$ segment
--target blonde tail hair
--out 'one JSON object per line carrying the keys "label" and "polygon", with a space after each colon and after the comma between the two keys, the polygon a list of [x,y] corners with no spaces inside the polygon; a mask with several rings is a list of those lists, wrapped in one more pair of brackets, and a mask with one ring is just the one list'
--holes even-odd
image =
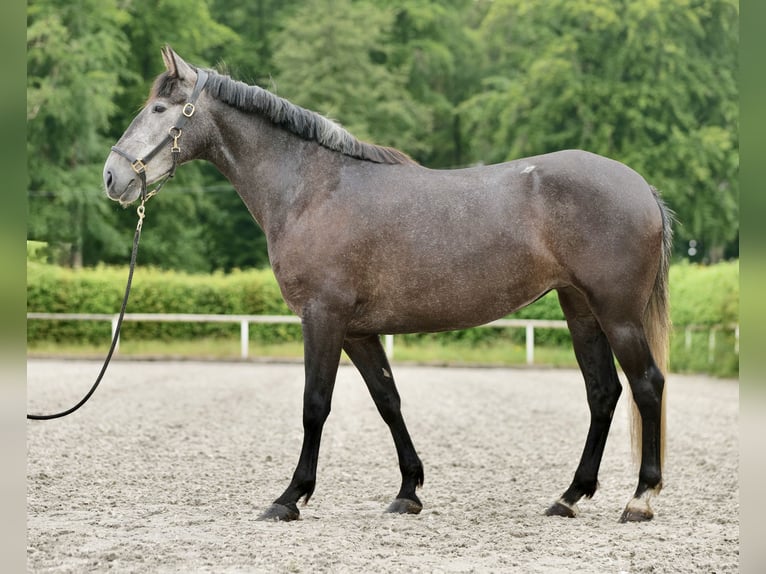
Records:
{"label": "blonde tail hair", "polygon": [[[671,325],[669,303],[668,274],[672,248],[672,232],[673,212],[665,206],[656,188],[650,187],[661,211],[663,241],[660,257],[660,262],[653,289],[644,314],[644,330],[652,355],[657,366],[665,377],[667,376],[669,359],[669,339]],[[638,411],[635,401],[631,401],[631,430],[633,458],[636,463],[640,463],[642,447],[642,434],[641,417]],[[660,457],[661,469],[664,462],[666,427],[666,385],[664,385],[661,399],[660,446]]]}

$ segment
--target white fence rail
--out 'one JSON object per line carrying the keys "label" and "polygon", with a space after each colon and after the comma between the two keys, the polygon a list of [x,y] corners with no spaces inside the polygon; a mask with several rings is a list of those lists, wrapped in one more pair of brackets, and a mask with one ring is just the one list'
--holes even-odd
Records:
{"label": "white fence rail", "polygon": [[[216,314],[165,314],[143,313],[126,313],[123,321],[182,322],[205,322],[240,323],[240,355],[243,360],[249,357],[249,327],[250,323],[261,324],[300,324],[300,318],[293,315],[238,315]],[[500,319],[481,326],[484,327],[525,328],[526,362],[530,365],[534,364],[534,328],[546,328],[567,329],[567,323],[563,320],[519,319]],[[31,312],[27,314],[27,320],[55,320],[110,321],[112,328],[112,337],[117,326],[118,314],[78,313],[51,313]],[[387,353],[390,359],[394,357],[394,335],[385,335],[384,340]]]}
{"label": "white fence rail", "polygon": [[[243,360],[249,357],[249,324],[300,324],[300,318],[293,315],[239,315],[217,314],[165,314],[143,313],[126,313],[123,321],[182,322],[203,322],[240,323],[240,355]],[[500,319],[481,326],[488,327],[525,328],[526,362],[529,366],[534,364],[534,328],[567,329],[567,322],[562,320],[524,319]],[[691,325],[684,327],[685,349],[691,350],[692,331],[708,331],[708,360],[712,363],[717,343],[717,333],[723,330],[735,331],[735,353],[739,355],[739,324],[711,326]],[[27,320],[64,320],[107,321],[111,323],[113,336],[117,325],[118,314],[58,313],[31,312],[27,314]],[[391,360],[394,356],[394,335],[384,335],[386,352]]]}
{"label": "white fence rail", "polygon": [[708,363],[712,364],[714,361],[715,352],[717,345],[717,334],[723,331],[733,331],[735,340],[734,347],[735,354],[739,356],[740,334],[739,324],[731,324],[727,325],[715,325],[711,326],[699,325],[688,325],[684,326],[684,346],[686,351],[690,351],[692,346],[692,332],[708,331]]}

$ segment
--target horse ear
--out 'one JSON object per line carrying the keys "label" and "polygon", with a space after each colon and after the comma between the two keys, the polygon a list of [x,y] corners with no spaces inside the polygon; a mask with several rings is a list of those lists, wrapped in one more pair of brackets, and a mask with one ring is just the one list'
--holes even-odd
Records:
{"label": "horse ear", "polygon": [[192,67],[183,60],[180,56],[175,53],[169,45],[166,45],[162,50],[162,55],[166,68],[172,77],[176,77],[182,80],[184,79],[196,77],[196,73]]}
{"label": "horse ear", "polygon": [[167,70],[172,73],[174,72],[175,66],[172,55],[173,52],[169,45],[165,45],[167,46],[162,47],[161,50],[162,57]]}

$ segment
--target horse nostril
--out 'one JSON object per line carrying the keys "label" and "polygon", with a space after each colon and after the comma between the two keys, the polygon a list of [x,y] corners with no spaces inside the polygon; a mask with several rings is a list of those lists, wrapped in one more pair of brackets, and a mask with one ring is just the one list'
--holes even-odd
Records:
{"label": "horse nostril", "polygon": [[106,172],[105,177],[105,184],[107,189],[111,189],[113,182],[113,175],[111,171],[112,170],[110,170]]}

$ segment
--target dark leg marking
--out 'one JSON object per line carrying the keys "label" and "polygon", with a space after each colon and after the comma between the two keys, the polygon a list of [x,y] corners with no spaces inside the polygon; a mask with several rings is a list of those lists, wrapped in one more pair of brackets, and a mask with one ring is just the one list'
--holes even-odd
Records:
{"label": "dark leg marking", "polygon": [[345,329],[345,322],[335,314],[327,313],[319,309],[304,310],[303,326],[305,367],[305,383],[303,403],[303,416],[304,438],[299,460],[288,488],[266,511],[259,516],[259,520],[278,520],[287,521],[296,520],[301,516],[296,503],[303,497],[305,506],[315,490],[317,464],[322,430],[331,408],[331,402]]}
{"label": "dark leg marking", "polygon": [[381,416],[389,427],[395,444],[402,478],[401,488],[396,498],[388,508],[386,512],[417,514],[422,510],[422,504],[416,494],[416,488],[422,486],[424,479],[423,466],[416,452],[405,424],[401,411],[401,401],[391,373],[391,369],[378,336],[373,335],[361,338],[347,338],[342,346],[361,374]]}
{"label": "dark leg marking", "polygon": [[641,447],[641,461],[638,483],[634,496],[628,504],[619,522],[631,522],[651,520],[654,515],[649,503],[651,498],[661,490],[662,484],[661,457],[661,418],[664,377],[655,363],[640,322],[632,322],[608,330],[611,345],[628,379],[635,402],[641,417],[642,442]]}
{"label": "dark leg marking", "polygon": [[621,392],[621,387],[615,367],[611,349],[606,336],[582,295],[572,288],[559,290],[559,299],[565,314],[572,337],[574,351],[585,381],[587,398],[591,416],[590,426],[580,461],[571,484],[556,503],[546,510],[546,515],[573,517],[578,513],[577,503],[584,495],[587,499],[593,496],[598,486],[598,473],[615,408]]}

